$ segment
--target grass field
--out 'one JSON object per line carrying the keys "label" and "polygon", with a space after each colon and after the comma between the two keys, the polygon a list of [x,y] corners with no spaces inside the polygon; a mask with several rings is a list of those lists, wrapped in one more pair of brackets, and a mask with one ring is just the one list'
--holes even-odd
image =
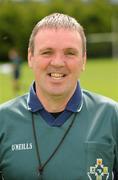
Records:
{"label": "grass field", "polygon": [[[118,101],[118,60],[106,60],[101,59],[99,60],[91,60],[87,61],[86,71],[81,75],[81,82],[80,80],[81,86],[82,88],[87,89],[92,91],[109,97],[117,101]],[[12,88],[12,81],[11,74],[4,74],[0,73],[0,104],[10,99],[15,97],[15,96],[24,94],[24,93],[28,92],[30,85],[33,79],[33,75],[31,71],[27,66],[27,62],[22,65],[22,76],[20,80],[21,86],[21,88],[17,95],[14,94]]]}

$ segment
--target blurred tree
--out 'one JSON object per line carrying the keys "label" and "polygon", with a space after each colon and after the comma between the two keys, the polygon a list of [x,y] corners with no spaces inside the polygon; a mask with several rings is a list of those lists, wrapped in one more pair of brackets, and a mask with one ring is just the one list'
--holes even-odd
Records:
{"label": "blurred tree", "polygon": [[[22,53],[22,56],[26,57],[27,55],[27,47],[30,34],[35,24],[43,17],[51,13],[56,12],[65,13],[75,17],[80,23],[84,26],[86,35],[89,33],[107,32],[111,32],[112,30],[111,24],[112,18],[112,14],[115,14],[118,18],[118,5],[113,5],[107,0],[91,0],[90,2],[86,3],[84,1],[80,0],[49,0],[44,2],[46,3],[38,2],[33,2],[30,0],[27,1],[29,2],[24,1],[18,2],[14,2],[9,0],[0,1],[0,55],[0,59],[4,60],[7,59],[7,52],[8,52],[10,48],[14,46],[19,48]],[[96,53],[97,52],[103,51],[103,45],[99,46],[95,45],[94,49]],[[92,48],[90,48],[90,55],[92,55]],[[110,45],[109,48],[110,50]]]}

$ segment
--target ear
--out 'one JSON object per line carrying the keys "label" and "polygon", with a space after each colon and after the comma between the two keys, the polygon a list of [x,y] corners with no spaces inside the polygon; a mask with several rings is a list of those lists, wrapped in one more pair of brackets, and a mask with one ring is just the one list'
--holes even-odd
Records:
{"label": "ear", "polygon": [[28,48],[28,64],[31,69],[33,65],[33,57],[34,57],[30,48]]}
{"label": "ear", "polygon": [[82,71],[85,71],[86,61],[87,58],[86,51],[83,57],[83,62]]}

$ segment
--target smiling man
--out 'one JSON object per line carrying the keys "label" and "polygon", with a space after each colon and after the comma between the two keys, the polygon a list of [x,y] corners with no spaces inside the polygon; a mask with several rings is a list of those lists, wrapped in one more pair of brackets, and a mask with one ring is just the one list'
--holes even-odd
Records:
{"label": "smiling man", "polygon": [[74,18],[64,14],[54,13],[44,18],[36,24],[30,37],[28,52],[28,64],[34,74],[34,81],[31,86],[30,92],[23,96],[19,97],[0,106],[0,163],[1,177],[5,180],[61,180],[70,180],[113,179],[118,180],[118,133],[117,129],[118,123],[118,105],[115,101],[97,94],[81,89],[79,81],[81,73],[85,70],[86,58],[86,38],[82,27]]}
{"label": "smiling man", "polygon": [[60,29],[45,28],[47,29],[42,28],[39,30],[34,38],[34,47],[33,51],[29,46],[28,57],[29,66],[33,69],[33,70],[35,77],[36,82],[35,80],[36,91],[37,95],[45,108],[48,112],[59,112],[64,110],[67,103],[74,93],[74,92],[76,88],[78,79],[85,66],[86,58],[86,52],[82,53],[82,39],[79,33],[77,32],[73,33],[73,30],[69,30],[65,28],[61,27],[58,28]]}

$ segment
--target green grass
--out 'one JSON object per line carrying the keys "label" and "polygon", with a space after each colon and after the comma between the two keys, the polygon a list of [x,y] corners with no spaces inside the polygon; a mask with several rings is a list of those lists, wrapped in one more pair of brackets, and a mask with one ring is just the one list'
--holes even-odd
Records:
{"label": "green grass", "polygon": [[12,75],[10,74],[0,74],[0,104],[13,98],[17,96],[22,95],[30,90],[29,89],[29,88],[33,80],[33,75],[31,69],[28,68],[27,63],[24,63],[22,66],[21,73],[22,75],[20,79],[20,89],[17,94],[14,93],[13,88]]}
{"label": "green grass", "polygon": [[[107,60],[101,59],[99,60],[95,60],[87,61],[87,64],[86,69],[81,76],[81,84],[82,88],[107,96],[117,101],[118,101],[118,60]],[[0,103],[2,103],[16,96],[13,92],[12,85],[12,81],[11,74],[0,74]],[[33,79],[33,75],[30,69],[28,68],[27,63],[24,63],[22,66],[22,76],[20,81],[21,87],[21,88],[17,95],[21,95],[27,92],[28,92],[30,85]]]}
{"label": "green grass", "polygon": [[86,70],[83,74],[81,78],[81,84],[84,88],[95,92],[109,97],[117,101],[118,101],[118,60],[108,60],[102,59],[95,61],[97,60],[88,61],[87,63]]}

